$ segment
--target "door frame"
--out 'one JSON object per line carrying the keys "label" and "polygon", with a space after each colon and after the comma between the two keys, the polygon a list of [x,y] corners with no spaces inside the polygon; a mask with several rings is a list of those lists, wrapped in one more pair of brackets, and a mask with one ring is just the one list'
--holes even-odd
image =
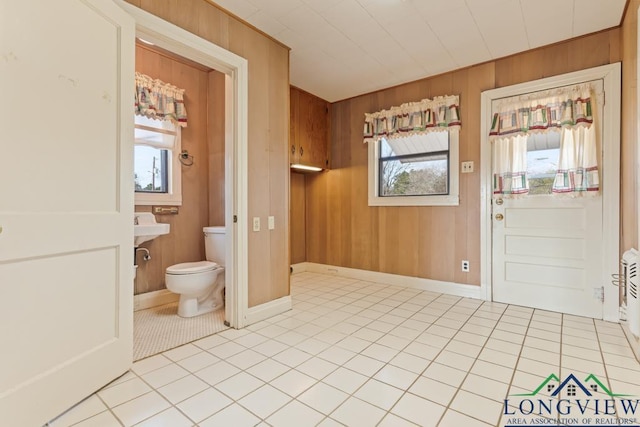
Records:
{"label": "door frame", "polygon": [[[232,327],[239,329],[245,326],[248,307],[248,233],[247,227],[238,227],[237,224],[244,224],[248,213],[248,60],[237,55],[198,36],[122,0],[113,0],[136,20],[136,36],[174,53],[216,70],[225,74],[225,224],[227,237],[225,274],[227,290],[226,295],[226,319]],[[237,222],[233,222],[235,217],[239,218]]]}
{"label": "door frame", "polygon": [[[603,260],[603,281],[604,291],[603,320],[619,322],[619,301],[618,288],[605,279],[607,273],[617,273],[619,265],[620,201],[620,181],[619,170],[620,166],[621,94],[621,65],[619,62],[575,72],[481,92],[481,99],[481,228],[481,292],[488,301],[492,301],[492,227],[491,212],[492,190],[491,146],[489,140],[491,121],[492,102],[495,100],[527,93],[552,89],[556,87],[582,83],[588,81],[602,79],[604,84],[605,98],[604,120],[607,125],[603,128],[603,159],[601,180],[603,203],[603,252],[605,256]],[[608,141],[605,152],[604,141]]]}

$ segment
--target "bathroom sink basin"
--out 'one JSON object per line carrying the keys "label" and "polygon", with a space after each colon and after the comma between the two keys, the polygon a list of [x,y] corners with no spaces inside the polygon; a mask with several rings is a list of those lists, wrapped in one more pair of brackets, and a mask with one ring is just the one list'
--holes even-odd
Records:
{"label": "bathroom sink basin", "polygon": [[134,222],[134,246],[137,246],[143,243],[154,239],[161,235],[168,234],[170,230],[170,224],[156,222],[155,216],[151,213],[145,212],[135,213]]}

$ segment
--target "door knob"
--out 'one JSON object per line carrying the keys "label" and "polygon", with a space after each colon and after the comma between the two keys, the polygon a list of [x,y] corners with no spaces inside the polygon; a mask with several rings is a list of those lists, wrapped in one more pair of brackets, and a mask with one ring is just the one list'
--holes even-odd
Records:
{"label": "door knob", "polygon": [[499,213],[495,215],[495,219],[498,221],[502,221],[504,218],[505,217],[501,214]]}
{"label": "door knob", "polygon": [[497,200],[496,198],[496,204],[499,205],[503,205],[504,202],[502,198],[498,198]]}

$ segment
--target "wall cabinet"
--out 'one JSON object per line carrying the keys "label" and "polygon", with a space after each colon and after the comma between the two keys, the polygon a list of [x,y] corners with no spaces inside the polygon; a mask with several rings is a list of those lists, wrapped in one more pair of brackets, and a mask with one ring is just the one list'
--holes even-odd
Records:
{"label": "wall cabinet", "polygon": [[290,92],[290,163],[319,167],[325,169],[329,169],[329,112],[330,104],[326,101],[292,86]]}

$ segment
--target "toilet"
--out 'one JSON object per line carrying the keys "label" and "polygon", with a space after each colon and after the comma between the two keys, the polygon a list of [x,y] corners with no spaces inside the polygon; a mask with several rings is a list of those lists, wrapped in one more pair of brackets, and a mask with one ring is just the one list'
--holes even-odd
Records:
{"label": "toilet", "polygon": [[206,261],[190,262],[173,265],[166,269],[165,280],[167,289],[180,295],[178,306],[178,315],[182,317],[191,317],[214,311],[224,306],[225,276],[224,272],[225,258],[225,226],[216,226],[203,228],[205,244]]}

